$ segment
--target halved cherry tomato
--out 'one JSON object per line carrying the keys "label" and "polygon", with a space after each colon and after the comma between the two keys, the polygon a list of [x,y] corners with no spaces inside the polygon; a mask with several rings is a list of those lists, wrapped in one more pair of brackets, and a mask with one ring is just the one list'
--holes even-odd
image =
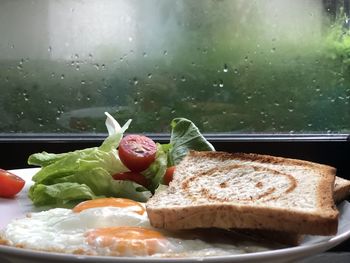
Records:
{"label": "halved cherry tomato", "polygon": [[173,179],[173,175],[176,167],[174,166],[170,166],[172,167],[168,167],[166,170],[165,174],[163,178],[163,183],[167,185],[169,185],[169,184]]}
{"label": "halved cherry tomato", "polygon": [[124,165],[132,171],[140,172],[148,168],[151,163],[155,160],[157,148],[156,143],[151,139],[143,135],[126,135],[121,141],[118,150],[119,156]]}
{"label": "halved cherry tomato", "polygon": [[0,170],[0,197],[4,197],[9,198],[14,196],[21,191],[24,186],[25,182],[23,179],[16,175],[5,170],[1,169]]}
{"label": "halved cherry tomato", "polygon": [[116,180],[125,180],[132,181],[141,185],[147,188],[149,184],[149,182],[147,178],[146,178],[141,174],[137,172],[125,172],[123,173],[118,173],[113,175],[112,177]]}

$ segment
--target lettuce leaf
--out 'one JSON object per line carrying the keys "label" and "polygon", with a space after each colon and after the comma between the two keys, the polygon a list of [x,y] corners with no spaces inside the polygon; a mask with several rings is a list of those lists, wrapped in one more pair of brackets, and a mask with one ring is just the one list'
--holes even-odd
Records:
{"label": "lettuce leaf", "polygon": [[183,118],[176,118],[172,120],[171,125],[172,129],[170,141],[171,147],[168,153],[168,166],[177,165],[185,156],[190,150],[203,151],[215,151],[215,149],[211,143],[206,140],[194,123],[187,119]]}
{"label": "lettuce leaf", "polygon": [[150,180],[150,184],[147,188],[151,191],[152,195],[158,187],[163,178],[164,175],[166,171],[167,167],[168,160],[167,153],[169,146],[168,144],[160,145],[162,144],[157,144],[157,147],[156,160],[144,171],[142,173],[146,178]]}
{"label": "lettuce leaf", "polygon": [[59,206],[63,206],[71,202],[78,202],[83,200],[92,199],[98,197],[93,193],[89,187],[84,184],[72,183],[60,183],[58,184],[50,185],[38,184],[34,185],[30,188],[29,195],[30,198],[36,206],[52,205]]}

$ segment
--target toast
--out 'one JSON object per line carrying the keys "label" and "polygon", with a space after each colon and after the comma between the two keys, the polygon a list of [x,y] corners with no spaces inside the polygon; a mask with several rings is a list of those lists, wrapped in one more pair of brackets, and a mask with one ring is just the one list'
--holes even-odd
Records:
{"label": "toast", "polygon": [[345,179],[337,176],[335,180],[334,189],[334,199],[335,203],[338,203],[342,201],[347,199],[350,195],[350,180]]}
{"label": "toast", "polygon": [[[259,237],[266,240],[277,242],[283,244],[290,245],[294,246],[300,244],[304,237],[304,235],[296,233],[288,232],[276,231],[262,230],[258,231],[254,229],[253,230],[247,229],[248,230],[237,231],[239,232],[248,235],[248,236]],[[337,176],[335,180],[333,197],[336,203],[340,203],[348,198],[350,194],[350,180],[344,179]]]}
{"label": "toast", "polygon": [[147,213],[151,223],[154,227],[163,228],[171,230],[214,227],[229,229],[253,229],[289,232],[301,234],[330,235],[337,233],[338,213],[333,200],[333,192],[336,169],[332,167],[305,161],[263,155],[236,153],[212,152],[199,152],[191,151],[177,167],[172,181],[166,190],[156,193],[146,204]]}

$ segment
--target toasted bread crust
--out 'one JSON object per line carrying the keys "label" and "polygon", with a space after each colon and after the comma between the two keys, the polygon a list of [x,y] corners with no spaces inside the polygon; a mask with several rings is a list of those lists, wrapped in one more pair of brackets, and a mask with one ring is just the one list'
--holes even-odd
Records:
{"label": "toasted bread crust", "polygon": [[[197,152],[191,151],[178,166],[174,175],[174,179],[166,192],[157,194],[145,205],[152,225],[156,227],[170,229],[186,229],[204,227],[258,229],[273,230],[307,234],[330,235],[337,233],[338,213],[335,207],[333,197],[333,188],[336,169],[332,167],[306,161],[263,155],[238,153],[210,152]],[[229,176],[230,171],[235,172],[237,168],[244,170],[248,167],[264,180],[264,171],[271,176],[278,178],[278,186],[265,187],[263,195],[254,193],[250,199],[240,193],[228,195],[224,193],[225,181],[217,187],[210,185],[216,189],[210,193],[211,189],[208,185],[201,187],[202,182],[211,184],[212,178],[218,175]],[[289,206],[274,206],[275,202],[279,202],[279,198],[293,194],[295,187],[301,193],[306,186],[302,183],[302,178],[308,178],[301,173],[313,172],[313,176],[317,176],[316,185],[309,185],[312,196],[316,196],[312,208],[308,209],[300,209],[294,205],[294,201],[287,199]],[[299,170],[299,176],[303,177],[297,182],[297,186],[293,186],[295,177],[292,172],[292,180],[290,174],[279,170],[280,165],[294,167]],[[187,170],[196,171],[192,166],[198,166],[199,173],[189,175]],[[255,186],[258,187],[267,183],[258,181]],[[206,164],[211,161],[215,162],[211,166]],[[217,173],[212,175],[210,168]],[[221,168],[214,168],[221,164]],[[244,172],[242,178],[246,179]],[[276,165],[276,170],[272,169]],[[232,165],[231,160],[235,161]]]}
{"label": "toasted bread crust", "polygon": [[336,177],[334,187],[334,200],[337,204],[338,203],[346,199],[350,196],[350,180],[345,179],[340,177]]}
{"label": "toasted bread crust", "polygon": [[324,218],[307,214],[298,213],[291,211],[278,211],[268,208],[246,207],[227,205],[202,205],[191,208],[183,207],[178,207],[174,209],[169,208],[166,213],[149,207],[148,214],[151,224],[155,227],[173,230],[199,228],[214,227],[221,228],[254,229],[275,230],[278,225],[278,231],[324,235],[331,235],[337,233],[337,215]]}

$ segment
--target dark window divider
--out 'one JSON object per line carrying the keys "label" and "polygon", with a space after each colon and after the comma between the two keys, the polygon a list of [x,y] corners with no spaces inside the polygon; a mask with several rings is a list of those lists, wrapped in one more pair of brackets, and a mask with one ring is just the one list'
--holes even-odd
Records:
{"label": "dark window divider", "polygon": [[[215,149],[219,151],[267,154],[271,155],[302,159],[317,162],[334,166],[338,169],[338,174],[343,177],[350,178],[350,167],[349,163],[350,153],[349,134],[334,134],[330,135],[316,134],[233,134],[205,134],[205,137],[214,145]],[[76,134],[68,135],[46,134],[42,135],[32,134],[23,135],[19,134],[14,135],[8,134],[4,135],[0,135],[0,142],[1,156],[0,167],[4,169],[28,168],[27,159],[30,154],[43,151],[58,153],[76,150],[100,145],[107,134],[98,134],[86,135]],[[146,134],[158,142],[163,143],[169,142],[170,134]]]}

